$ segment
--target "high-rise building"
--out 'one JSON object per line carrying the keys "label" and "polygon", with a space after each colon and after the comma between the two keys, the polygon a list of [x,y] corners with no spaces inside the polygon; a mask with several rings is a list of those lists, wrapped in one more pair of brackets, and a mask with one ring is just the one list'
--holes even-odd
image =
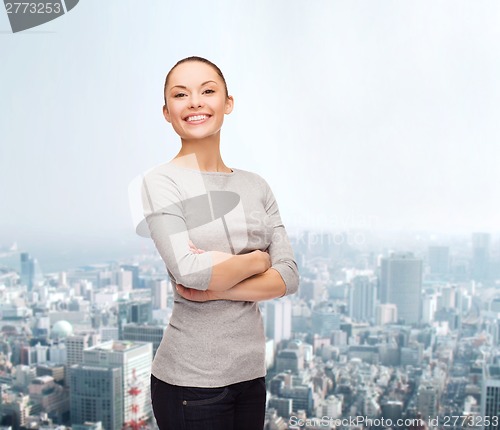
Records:
{"label": "high-rise building", "polygon": [[43,411],[60,422],[65,414],[69,411],[69,402],[67,390],[60,385],[56,383],[52,377],[47,375],[45,376],[40,376],[32,380],[28,388],[31,402]]}
{"label": "high-rise building", "polygon": [[66,343],[67,357],[67,366],[69,367],[75,364],[83,364],[83,350],[99,343],[101,337],[97,334],[89,333],[83,333],[81,334],[73,335],[66,338],[65,343]]}
{"label": "high-rise building", "polygon": [[439,405],[439,393],[438,388],[434,384],[423,382],[420,386],[418,390],[417,401],[417,410],[421,415],[424,420],[428,420],[429,418],[433,418],[437,416],[439,411],[438,409]]}
{"label": "high-rise building", "polygon": [[292,413],[292,409],[293,403],[292,399],[288,399],[276,397],[272,396],[269,400],[267,408],[272,408],[276,410],[278,416],[283,417],[289,417]]}
{"label": "high-rise building", "polygon": [[124,341],[116,341],[113,340],[97,345],[84,350],[83,357],[84,365],[110,368],[119,366],[122,370],[123,412],[124,422],[128,423],[135,420],[148,420],[152,415],[150,396],[150,381],[152,358],[152,343],[147,343]]}
{"label": "high-rise building", "polygon": [[293,411],[304,410],[309,417],[312,414],[313,406],[314,405],[312,387],[308,385],[295,385],[291,387],[285,387],[283,388],[281,397],[284,398],[292,399],[292,407]]}
{"label": "high-rise building", "polygon": [[398,319],[398,311],[396,305],[391,303],[384,304],[378,304],[376,307],[375,325],[382,325],[396,323]]}
{"label": "high-rise building", "polygon": [[152,318],[152,305],[151,300],[138,300],[134,301],[124,300],[119,302],[118,307],[118,331],[119,339],[123,339],[123,326],[128,323],[147,324],[151,322]]}
{"label": "high-rise building", "polygon": [[429,293],[422,296],[422,322],[426,324],[430,324],[434,321],[437,308],[438,299],[437,294],[433,293]]}
{"label": "high-rise building", "polygon": [[445,276],[449,274],[450,267],[450,263],[449,246],[439,246],[435,245],[433,246],[429,246],[428,251],[428,262],[430,270],[431,275],[441,276]]}
{"label": "high-rise building", "polygon": [[122,268],[113,272],[114,278],[114,283],[118,286],[120,291],[126,292],[130,292],[133,287],[133,274],[131,271],[125,270]]}
{"label": "high-rise building", "polygon": [[323,408],[323,415],[333,418],[337,418],[341,417],[342,413],[342,398],[338,396],[333,395],[329,395],[324,401]]}
{"label": "high-rise building", "polygon": [[167,307],[168,285],[170,284],[164,279],[156,279],[149,281],[149,284],[151,289],[152,309],[166,309]]}
{"label": "high-rise building", "polygon": [[123,340],[133,341],[138,342],[148,342],[152,344],[153,348],[153,356],[155,355],[163,337],[164,332],[165,328],[163,325],[150,325],[130,323],[125,325],[123,329]]}
{"label": "high-rise building", "polygon": [[71,420],[72,424],[83,424],[87,422],[101,421],[105,430],[121,430],[124,422],[124,411],[123,404],[124,400],[123,381],[123,374],[121,366],[117,364],[110,367],[100,367],[75,364],[69,368],[70,390],[70,404]]}
{"label": "high-rise building", "polygon": [[484,425],[484,430],[489,430],[500,429],[500,423],[491,419],[494,417],[498,417],[500,409],[500,366],[496,365],[486,364],[483,369],[481,403],[481,417],[490,417],[490,421],[489,425]]}
{"label": "high-rise building", "polygon": [[313,309],[312,314],[312,319],[313,333],[318,334],[323,337],[329,337],[334,330],[339,330],[341,326],[341,314],[337,312],[334,308],[331,303],[326,302],[319,305]]}
{"label": "high-rise building", "polygon": [[265,322],[266,336],[269,338],[274,340],[276,345],[283,340],[290,339],[291,337],[292,315],[292,307],[290,299],[282,299],[280,300],[274,300],[265,302]]}
{"label": "high-rise building", "polygon": [[4,419],[6,419],[9,425],[7,428],[19,429],[21,427],[25,428],[33,406],[29,396],[21,393],[16,393],[12,392],[6,394],[1,403],[2,407],[1,411]]}
{"label": "high-rise building", "polygon": [[490,247],[491,235],[487,233],[472,233],[472,251],[471,274],[472,278],[477,281],[484,281],[488,279],[489,275],[490,253]]}
{"label": "high-rise building", "polygon": [[48,376],[52,377],[55,382],[61,384],[62,386],[65,379],[65,365],[61,364],[48,363],[46,364],[40,364],[36,366],[36,377],[44,376]]}
{"label": "high-rise building", "polygon": [[422,260],[414,256],[413,253],[394,253],[388,258],[382,258],[381,262],[380,281],[380,300],[382,304],[391,303],[396,304],[399,319],[406,324],[414,324],[419,323],[421,319],[422,275]]}
{"label": "high-rise building", "polygon": [[376,294],[376,286],[377,280],[375,277],[363,276],[359,275],[354,277],[351,282],[348,296],[349,300],[348,310],[349,308],[349,316],[354,320],[362,322],[371,320],[375,316]]}
{"label": "high-rise building", "polygon": [[457,308],[457,297],[459,292],[456,286],[452,285],[447,285],[440,288],[440,294],[437,305],[437,310],[443,309]]}
{"label": "high-rise building", "polygon": [[303,356],[299,350],[291,349],[282,349],[278,354],[276,360],[276,368],[278,372],[289,371],[296,373],[304,368],[304,360]]}
{"label": "high-rise building", "polygon": [[28,291],[32,291],[34,285],[35,279],[35,270],[36,260],[30,256],[30,254],[26,252],[22,252],[20,255],[21,263],[21,284],[28,286]]}
{"label": "high-rise building", "polygon": [[139,268],[139,264],[122,264],[120,267],[127,271],[131,272],[132,274],[132,288],[135,289],[141,288],[140,287]]}

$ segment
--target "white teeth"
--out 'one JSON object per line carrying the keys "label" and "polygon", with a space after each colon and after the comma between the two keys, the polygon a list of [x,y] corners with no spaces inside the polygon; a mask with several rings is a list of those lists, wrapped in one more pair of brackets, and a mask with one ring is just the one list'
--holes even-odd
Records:
{"label": "white teeth", "polygon": [[208,116],[206,115],[197,115],[195,116],[191,116],[186,119],[186,121],[190,122],[191,121],[197,121],[202,120],[208,118]]}

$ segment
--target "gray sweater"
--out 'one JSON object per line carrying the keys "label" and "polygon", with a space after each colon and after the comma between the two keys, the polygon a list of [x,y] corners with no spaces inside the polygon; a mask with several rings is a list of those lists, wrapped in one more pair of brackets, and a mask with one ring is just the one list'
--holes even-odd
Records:
{"label": "gray sweater", "polygon": [[[199,248],[208,251],[221,251],[235,255],[247,253],[257,249],[268,250],[273,268],[279,272],[286,285],[286,295],[296,293],[298,286],[298,270],[287,234],[280,217],[277,203],[267,182],[258,174],[234,168],[232,172],[204,172],[179,166],[169,161],[152,169],[144,175],[141,190],[145,222],[137,228],[139,234],[150,235],[165,264],[171,283],[201,290],[207,290],[211,278],[212,262],[211,252],[196,254],[190,251],[188,243],[189,239]],[[265,337],[261,313],[257,302],[219,300],[204,302],[195,302],[184,299],[173,287],[174,305],[170,321],[153,361],[152,372],[158,379],[180,386],[217,387],[265,376]]]}

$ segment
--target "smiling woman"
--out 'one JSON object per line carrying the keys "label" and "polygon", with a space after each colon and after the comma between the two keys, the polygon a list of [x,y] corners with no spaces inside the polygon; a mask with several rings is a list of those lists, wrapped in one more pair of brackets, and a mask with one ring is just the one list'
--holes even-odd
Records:
{"label": "smiling woman", "polygon": [[[233,106],[233,97],[228,95],[225,81],[222,74],[208,63],[199,61],[185,61],[177,64],[166,79],[165,90],[165,104],[163,108],[163,112],[166,119],[173,127],[176,132],[181,138],[183,145],[189,141],[210,138],[215,135],[218,139],[225,115],[231,113]],[[204,79],[200,82],[200,76],[205,76],[207,80]]]}
{"label": "smiling woman", "polygon": [[295,293],[298,287],[298,270],[286,231],[281,220],[277,203],[267,182],[258,174],[224,165],[220,152],[220,133],[225,116],[233,111],[234,99],[228,93],[225,79],[217,66],[200,57],[190,57],[177,63],[166,76],[164,115],[181,139],[181,150],[170,162],[159,165],[143,175],[141,187],[144,219],[151,237],[164,262],[173,287],[174,306],[171,318],[152,365],[151,391],[154,414],[160,429],[213,430],[263,430],[266,396],[265,338],[262,316],[257,302]]}

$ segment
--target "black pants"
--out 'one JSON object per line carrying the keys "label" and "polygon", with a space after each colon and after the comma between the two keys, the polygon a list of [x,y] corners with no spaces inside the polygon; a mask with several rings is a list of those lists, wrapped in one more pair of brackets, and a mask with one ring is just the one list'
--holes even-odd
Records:
{"label": "black pants", "polygon": [[263,430],[266,401],[266,390],[264,377],[215,388],[203,388],[178,386],[169,384],[151,375],[151,392],[153,411],[160,430]]}

